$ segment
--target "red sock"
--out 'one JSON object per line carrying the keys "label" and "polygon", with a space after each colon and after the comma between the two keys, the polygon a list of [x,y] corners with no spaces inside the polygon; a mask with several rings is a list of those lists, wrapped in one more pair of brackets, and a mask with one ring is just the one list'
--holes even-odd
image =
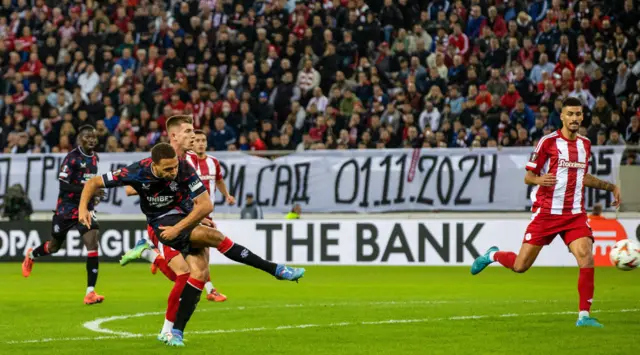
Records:
{"label": "red sock", "polygon": [[180,301],[180,297],[185,286],[187,282],[190,278],[190,273],[188,273],[177,276],[174,286],[171,291],[169,295],[167,308],[165,318],[171,322],[175,322],[177,312],[179,307]]}
{"label": "red sock", "polygon": [[198,280],[190,277],[187,282],[188,283],[195,288],[201,291],[204,289],[205,281]]}
{"label": "red sock", "polygon": [[594,268],[580,268],[578,284],[579,298],[579,311],[590,311],[591,305],[593,300],[594,290]]}
{"label": "red sock", "polygon": [[167,262],[165,258],[160,257],[156,257],[156,258],[153,263],[153,264],[157,266],[166,277],[170,280],[174,282],[176,281],[177,277],[174,271],[169,267]]}
{"label": "red sock", "polygon": [[222,253],[224,254],[225,253],[234,245],[233,241],[230,238],[226,237],[225,238],[217,247],[217,250]]}
{"label": "red sock", "polygon": [[510,252],[499,251],[494,254],[494,260],[498,262],[505,267],[509,269],[513,269],[514,264],[517,257],[517,254]]}

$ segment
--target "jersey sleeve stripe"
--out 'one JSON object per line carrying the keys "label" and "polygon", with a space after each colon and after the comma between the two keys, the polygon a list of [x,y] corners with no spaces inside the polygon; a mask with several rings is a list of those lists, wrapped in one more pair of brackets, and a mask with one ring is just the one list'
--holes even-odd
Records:
{"label": "jersey sleeve stripe", "polygon": [[536,167],[537,169],[537,164],[533,162],[528,162],[526,166],[529,168],[535,169]]}
{"label": "jersey sleeve stripe", "polygon": [[554,137],[558,134],[554,132],[540,139],[540,140],[534,151],[536,153],[538,153],[542,147],[545,141],[550,138]]}

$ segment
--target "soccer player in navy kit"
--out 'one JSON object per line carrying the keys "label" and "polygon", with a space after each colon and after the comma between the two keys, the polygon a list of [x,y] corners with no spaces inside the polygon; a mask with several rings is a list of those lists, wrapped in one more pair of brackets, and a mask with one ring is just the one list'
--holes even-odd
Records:
{"label": "soccer player in navy kit", "polygon": [[[179,159],[173,147],[169,144],[161,143],[153,147],[151,157],[121,169],[91,179],[87,184],[80,201],[79,221],[87,225],[91,225],[91,214],[88,207],[92,194],[100,188],[105,187],[110,188],[126,185],[133,187],[140,197],[140,207],[147,218],[147,222],[154,230],[159,240],[164,244],[182,252],[177,258],[185,258],[191,270],[191,274],[180,296],[177,316],[171,333],[166,335],[166,344],[174,346],[183,346],[182,334],[186,325],[195,309],[205,283],[202,271],[209,267],[204,251],[205,247],[215,247],[232,260],[258,268],[280,279],[296,281],[304,275],[305,270],[301,268],[293,268],[265,260],[254,254],[246,248],[233,242],[216,229],[199,224],[203,218],[209,215],[213,208],[208,192],[192,166],[183,159]],[[193,201],[193,206],[184,202]]]}
{"label": "soccer player in navy kit", "polygon": [[78,206],[85,182],[97,175],[98,157],[93,150],[97,144],[97,136],[95,130],[92,126],[86,125],[78,128],[78,146],[69,153],[62,162],[58,176],[60,187],[56,209],[52,222],[52,239],[34,249],[28,249],[22,265],[22,272],[24,277],[28,277],[32,271],[34,259],[57,252],[65,242],[68,231],[75,228],[79,231],[87,250],[86,268],[87,272],[87,286],[84,304],[95,304],[103,301],[104,297],[94,292],[98,274],[98,248],[99,244],[98,235],[99,226],[94,211],[94,206],[98,198],[104,195],[104,190],[97,190],[90,202],[88,208],[91,213],[91,217],[89,225],[78,224]]}

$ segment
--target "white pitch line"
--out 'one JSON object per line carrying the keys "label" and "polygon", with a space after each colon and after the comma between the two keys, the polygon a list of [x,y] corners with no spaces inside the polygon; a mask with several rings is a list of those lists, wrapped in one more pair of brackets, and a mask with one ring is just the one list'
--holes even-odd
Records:
{"label": "white pitch line", "polygon": [[[494,315],[479,315],[457,316],[434,318],[410,319],[393,319],[377,321],[346,322],[322,324],[311,324],[289,325],[267,328],[268,327],[252,328],[228,329],[223,329],[200,331],[190,331],[185,334],[222,334],[288,330],[293,329],[324,328],[350,326],[379,325],[417,323],[421,323],[445,321],[459,321],[485,319],[509,317],[528,317],[541,316],[564,315],[575,315],[575,311],[564,311],[560,312],[545,312],[514,314],[513,313]],[[131,336],[110,336],[88,337],[54,338],[6,342],[6,344],[20,344],[37,343],[59,341],[88,341],[131,338],[142,337],[153,337],[157,334],[143,334]],[[640,312],[640,308],[632,309],[606,310],[598,310],[592,312],[594,313],[621,313]]]}
{"label": "white pitch line", "polygon": [[[521,303],[538,303],[538,300],[518,300],[490,301],[484,302],[476,300],[416,300],[412,301],[386,301],[364,302],[346,302],[334,303],[302,304],[259,305],[255,306],[221,307],[198,310],[198,312],[217,311],[225,311],[236,310],[243,311],[249,309],[267,309],[290,308],[315,307],[330,307],[353,306],[395,306],[402,307],[414,305],[429,305],[452,304],[498,304]],[[85,328],[94,332],[127,337],[140,336],[140,334],[116,331],[102,327],[103,324],[108,322],[125,319],[164,314],[166,312],[144,312],[135,314],[114,316],[96,319],[82,324]],[[564,300],[549,300],[544,303],[552,303],[565,302]]]}
{"label": "white pitch line", "polygon": [[115,331],[101,327],[102,324],[107,322],[147,316],[152,315],[160,315],[166,312],[145,312],[143,313],[139,313],[126,315],[114,316],[103,318],[99,318],[95,320],[84,323],[83,326],[87,329],[96,332],[108,334],[115,335],[122,337],[131,337],[140,336],[139,334],[135,334],[127,332],[121,332]]}

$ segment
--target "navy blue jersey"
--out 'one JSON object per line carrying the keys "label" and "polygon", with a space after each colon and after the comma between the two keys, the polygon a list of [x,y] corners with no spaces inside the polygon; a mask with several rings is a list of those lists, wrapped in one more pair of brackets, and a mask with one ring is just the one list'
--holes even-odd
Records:
{"label": "navy blue jersey", "polygon": [[[79,148],[75,148],[64,158],[58,175],[58,179],[63,182],[74,185],[84,185],[85,182],[97,175],[98,169],[98,158],[96,154],[90,155],[84,154]],[[57,202],[56,211],[56,215],[63,217],[65,219],[78,219],[78,208],[81,196],[81,192],[70,192],[60,190]],[[94,210],[93,198],[89,205],[89,210]]]}
{"label": "navy blue jersey", "polygon": [[142,212],[146,215],[148,223],[167,214],[188,214],[191,210],[192,200],[207,191],[204,185],[198,176],[194,168],[183,159],[179,159],[178,173],[175,180],[170,181],[156,177],[152,170],[152,158],[147,158],[124,168],[102,175],[105,187],[109,188],[126,185],[133,187],[140,197],[140,204]]}

